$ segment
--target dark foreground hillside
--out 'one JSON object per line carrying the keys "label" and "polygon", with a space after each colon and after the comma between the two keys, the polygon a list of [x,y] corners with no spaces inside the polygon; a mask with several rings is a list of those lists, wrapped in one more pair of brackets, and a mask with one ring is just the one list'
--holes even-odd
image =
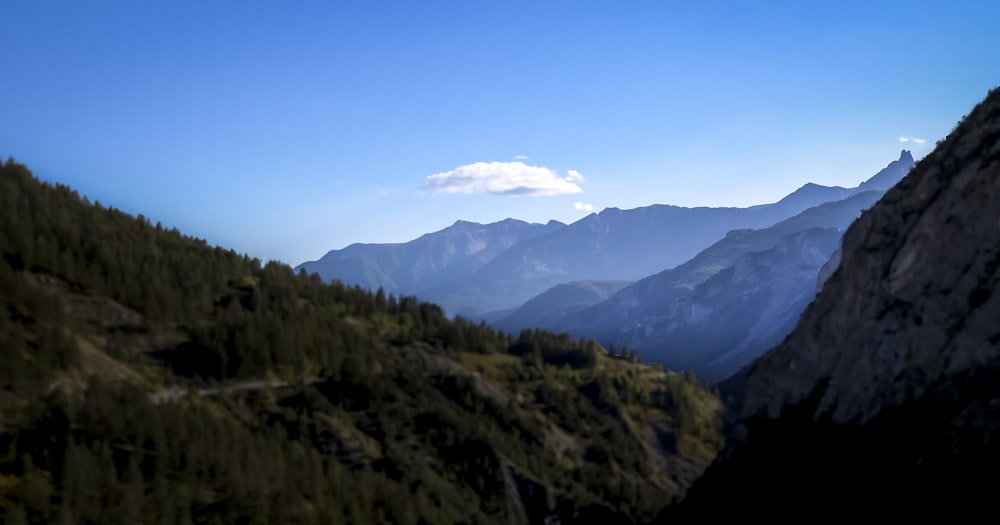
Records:
{"label": "dark foreground hillside", "polygon": [[530,330],[513,339],[481,325],[447,320],[436,306],[332,284],[273,263],[267,265],[81,199],[68,188],[39,183],[25,167],[9,160],[0,167],[0,521],[7,523],[409,523],[642,522],[681,496],[721,448],[719,400],[695,379],[610,356],[594,343]]}
{"label": "dark foreground hillside", "polygon": [[787,340],[754,362],[741,378],[746,388],[732,399],[742,405],[741,418],[723,455],[698,482],[682,505],[665,511],[662,522],[712,522],[752,516],[779,523],[846,522],[995,523],[1000,515],[1000,334],[1000,90],[995,90],[929,155],[848,230],[842,244],[843,260]]}

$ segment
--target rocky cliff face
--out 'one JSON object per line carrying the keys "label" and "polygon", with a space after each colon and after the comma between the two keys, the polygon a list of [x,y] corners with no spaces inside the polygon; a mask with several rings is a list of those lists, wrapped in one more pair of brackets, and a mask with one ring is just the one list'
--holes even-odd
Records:
{"label": "rocky cliff face", "polygon": [[748,378],[743,415],[780,416],[784,407],[801,402],[811,395],[820,394],[816,415],[830,414],[836,422],[866,421],[882,409],[918,397],[926,386],[941,378],[1000,357],[1000,133],[1000,93],[994,92],[946,140],[876,205],[860,217],[844,236],[841,263],[788,340],[758,360]]}
{"label": "rocky cliff face", "polygon": [[663,522],[715,522],[759,513],[773,523],[873,521],[898,522],[994,522],[1000,511],[1000,353],[1000,91],[994,90],[955,131],[847,231],[842,244],[842,260],[788,338],[722,387],[730,403],[742,413],[730,430],[726,451],[693,488],[685,502],[662,515]]}

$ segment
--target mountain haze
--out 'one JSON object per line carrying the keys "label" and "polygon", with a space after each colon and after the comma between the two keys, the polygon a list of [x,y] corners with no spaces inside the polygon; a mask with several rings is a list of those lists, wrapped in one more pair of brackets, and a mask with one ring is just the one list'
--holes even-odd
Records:
{"label": "mountain haze", "polygon": [[866,191],[842,200],[817,206],[768,228],[756,230],[736,230],[682,265],[646,278],[623,289],[604,301],[567,316],[560,322],[547,328],[595,338],[607,345],[626,346],[635,349],[643,359],[660,363],[671,369],[694,369],[700,376],[713,380],[723,378],[781,340],[793,327],[801,311],[814,296],[818,271],[836,249],[842,232],[862,211],[876,202],[881,195],[879,191]]}
{"label": "mountain haze", "polygon": [[513,219],[484,225],[462,220],[440,231],[426,234],[410,242],[394,244],[353,244],[341,250],[330,251],[318,260],[301,263],[295,270],[303,269],[310,273],[317,273],[326,281],[337,279],[348,285],[358,285],[373,291],[381,288],[387,293],[413,295],[423,290],[470,275],[498,254],[518,242],[558,230],[566,225],[553,220],[545,225],[528,223]]}
{"label": "mountain haze", "polygon": [[587,306],[606,300],[613,294],[631,283],[627,281],[601,281],[592,280],[559,284],[526,302],[509,315],[490,323],[493,327],[512,333],[516,333],[523,329],[556,326],[567,316]]}
{"label": "mountain haze", "polygon": [[741,208],[688,208],[676,206],[656,205],[628,210],[609,208],[598,214],[592,214],[553,233],[515,244],[468,277],[425,291],[420,298],[442,305],[447,311],[475,317],[489,311],[515,307],[557,284],[582,280],[637,280],[683,263],[734,229],[762,228],[796,215],[809,208],[855,193],[859,190],[807,185],[777,203]]}
{"label": "mountain haze", "polygon": [[775,203],[743,208],[689,208],[666,205],[656,205],[626,210],[611,207],[567,225],[553,221],[546,225],[529,224],[511,219],[487,225],[459,221],[453,226],[406,243],[372,245],[358,244],[329,252],[320,260],[303,263],[296,268],[318,273],[326,280],[338,279],[347,284],[358,284],[373,291],[381,287],[387,293],[413,294],[442,306],[448,313],[498,322],[530,299],[559,284],[587,281],[634,281],[684,263],[734,229],[765,228],[820,204],[840,200],[864,191],[885,189],[912,167],[913,157],[905,150],[898,159],[857,188],[830,187],[809,183]]}

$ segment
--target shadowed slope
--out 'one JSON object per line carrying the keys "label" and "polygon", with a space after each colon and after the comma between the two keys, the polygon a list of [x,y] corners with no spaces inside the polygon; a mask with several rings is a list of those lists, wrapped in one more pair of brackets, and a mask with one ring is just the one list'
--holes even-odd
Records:
{"label": "shadowed slope", "polygon": [[842,261],[789,338],[748,367],[741,407],[742,422],[736,426],[724,456],[695,487],[685,504],[664,514],[664,522],[716,520],[748,515],[765,516],[770,522],[847,522],[861,516],[893,521],[992,522],[1000,512],[1000,409],[1000,201],[1000,91],[993,90],[943,142],[853,225],[844,237]]}

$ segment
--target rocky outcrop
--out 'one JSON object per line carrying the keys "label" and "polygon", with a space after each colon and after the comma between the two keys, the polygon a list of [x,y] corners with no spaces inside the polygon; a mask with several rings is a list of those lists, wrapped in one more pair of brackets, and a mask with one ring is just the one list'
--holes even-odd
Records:
{"label": "rocky outcrop", "polygon": [[933,523],[992,523],[1000,513],[1000,355],[1000,163],[1000,92],[994,90],[956,130],[848,230],[842,242],[842,260],[787,340],[758,359],[725,388],[738,393],[741,380],[745,385],[744,395],[726,395],[734,405],[742,401],[741,416],[730,431],[726,450],[691,490],[683,505],[665,511],[661,522],[722,522],[748,515],[766,515],[770,523],[875,521]]}
{"label": "rocky outcrop", "polygon": [[892,162],[873,176],[859,185],[855,191],[867,191],[876,190],[885,191],[891,188],[901,180],[912,169],[915,164],[914,158],[909,150],[902,150],[899,159]]}
{"label": "rocky outcrop", "polygon": [[827,279],[839,268],[842,256],[842,252],[839,246],[830,257],[828,261],[821,267],[816,282],[816,294],[820,293]]}
{"label": "rocky outcrop", "polygon": [[927,386],[944,377],[1000,356],[1000,173],[1000,93],[995,92],[958,127],[955,132],[874,206],[860,217],[844,236],[842,262],[787,340],[756,362],[748,377],[743,414],[778,417],[785,408],[818,394],[817,417],[828,414],[837,422],[866,421],[881,410],[917,398]]}

